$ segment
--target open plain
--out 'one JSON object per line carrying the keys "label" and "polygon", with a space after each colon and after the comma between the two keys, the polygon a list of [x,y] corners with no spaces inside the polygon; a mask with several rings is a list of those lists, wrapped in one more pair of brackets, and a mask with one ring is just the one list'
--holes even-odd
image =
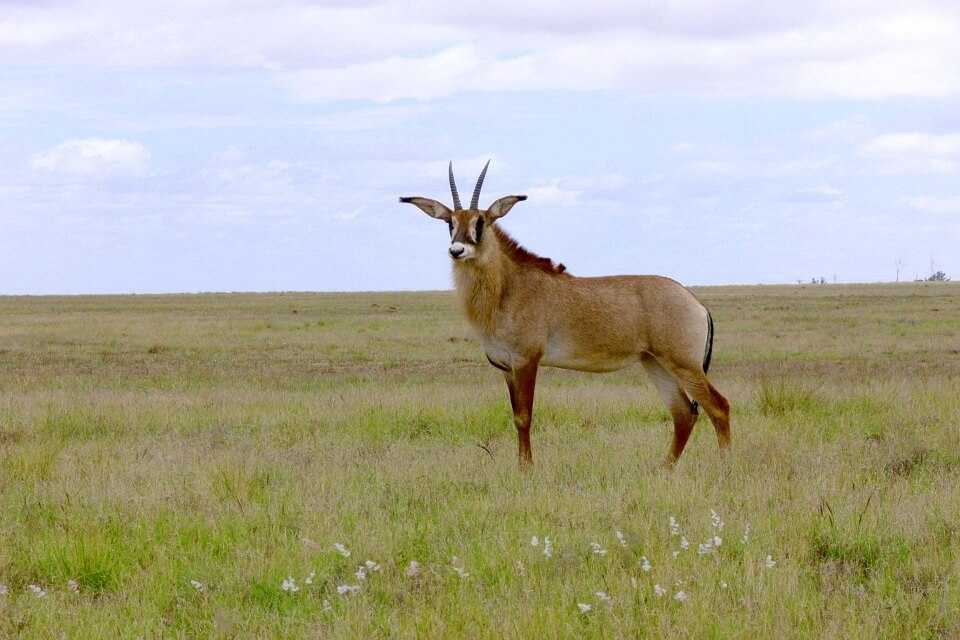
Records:
{"label": "open plain", "polygon": [[263,294],[0,298],[0,637],[50,637],[787,638],[960,638],[960,284],[910,284],[723,287],[695,289],[717,321],[711,378],[732,403],[733,450],[722,458],[710,423],[702,418],[675,471],[660,469],[672,434],[668,416],[640,366],[601,376],[543,369],[538,384],[532,439],[536,468],[528,476],[517,469],[515,436],[502,375],[488,365],[449,293]]}

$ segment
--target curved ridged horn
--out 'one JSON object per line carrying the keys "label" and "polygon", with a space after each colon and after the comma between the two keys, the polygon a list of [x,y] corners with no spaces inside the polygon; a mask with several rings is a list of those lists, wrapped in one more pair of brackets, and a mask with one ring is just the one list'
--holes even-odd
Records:
{"label": "curved ridged horn", "polygon": [[452,168],[452,160],[449,165],[449,181],[453,199],[454,207],[455,210],[462,210],[462,206],[459,197],[458,191],[456,185]]}
{"label": "curved ridged horn", "polygon": [[478,179],[471,201],[471,209],[474,210],[478,209],[479,202],[479,198],[482,186],[490,161],[488,160],[483,169]]}

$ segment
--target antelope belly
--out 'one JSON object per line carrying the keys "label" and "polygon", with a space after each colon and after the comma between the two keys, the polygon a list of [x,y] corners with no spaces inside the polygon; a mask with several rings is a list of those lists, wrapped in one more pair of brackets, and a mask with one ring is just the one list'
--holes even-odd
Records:
{"label": "antelope belly", "polygon": [[640,360],[640,352],[611,352],[600,349],[592,351],[578,350],[572,349],[561,343],[550,341],[540,365],[589,372],[610,372],[619,370]]}

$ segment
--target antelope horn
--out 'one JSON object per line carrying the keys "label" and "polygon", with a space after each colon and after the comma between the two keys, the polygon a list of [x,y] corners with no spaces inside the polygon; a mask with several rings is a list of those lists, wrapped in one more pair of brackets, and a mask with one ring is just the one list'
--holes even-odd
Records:
{"label": "antelope horn", "polygon": [[488,160],[483,169],[478,179],[471,201],[471,209],[474,210],[478,209],[479,202],[479,198],[482,186],[490,161]]}
{"label": "antelope horn", "polygon": [[449,181],[453,199],[454,207],[455,210],[461,210],[462,208],[452,168],[452,160],[449,165]]}

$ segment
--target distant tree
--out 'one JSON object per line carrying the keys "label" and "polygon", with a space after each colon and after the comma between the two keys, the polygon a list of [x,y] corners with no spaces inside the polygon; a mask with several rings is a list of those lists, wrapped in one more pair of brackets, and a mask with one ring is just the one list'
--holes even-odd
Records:
{"label": "distant tree", "polygon": [[950,279],[944,271],[939,270],[927,278],[927,281],[932,282],[943,282],[950,281]]}

